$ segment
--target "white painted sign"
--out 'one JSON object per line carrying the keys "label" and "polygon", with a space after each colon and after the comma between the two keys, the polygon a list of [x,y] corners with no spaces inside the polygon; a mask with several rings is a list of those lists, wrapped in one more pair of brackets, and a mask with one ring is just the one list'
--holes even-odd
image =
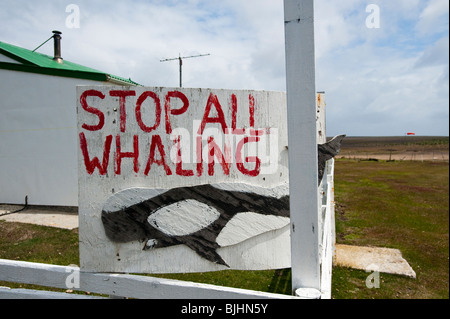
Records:
{"label": "white painted sign", "polygon": [[77,87],[79,158],[80,263],[83,270],[100,272],[165,273],[211,271],[226,269],[242,269],[249,270],[290,267],[288,164],[286,105],[286,94],[281,92],[125,87]]}

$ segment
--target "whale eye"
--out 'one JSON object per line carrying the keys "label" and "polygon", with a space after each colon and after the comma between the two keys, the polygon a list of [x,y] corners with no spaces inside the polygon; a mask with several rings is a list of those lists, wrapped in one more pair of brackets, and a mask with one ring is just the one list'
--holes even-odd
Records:
{"label": "whale eye", "polygon": [[151,239],[147,241],[145,246],[145,250],[149,250],[154,248],[158,243],[159,242],[155,239]]}
{"label": "whale eye", "polygon": [[185,200],[164,207],[158,210],[149,216],[147,220],[150,225],[169,236],[184,236],[192,234],[209,226],[220,217],[220,213],[214,208],[195,200]]}

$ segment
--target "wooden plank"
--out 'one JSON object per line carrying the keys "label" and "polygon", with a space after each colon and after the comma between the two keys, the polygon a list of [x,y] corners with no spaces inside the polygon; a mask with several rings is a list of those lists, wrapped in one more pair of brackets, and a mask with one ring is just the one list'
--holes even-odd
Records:
{"label": "wooden plank", "polygon": [[93,296],[72,294],[59,292],[46,291],[26,289],[12,289],[5,287],[0,287],[0,299],[59,299],[107,299],[101,297]]}
{"label": "wooden plank", "polygon": [[333,159],[328,162],[327,167],[328,174],[327,179],[328,179],[327,200],[327,240],[325,253],[326,257],[324,261],[325,265],[322,270],[322,278],[321,282],[322,288],[322,299],[331,299],[332,279],[332,271],[333,263],[335,256],[336,235],[335,232],[335,207],[334,184],[334,174],[335,160]]}
{"label": "wooden plank", "polygon": [[334,162],[334,158],[327,163],[327,174],[325,178],[326,182],[326,202],[322,208],[325,212],[323,220],[323,225],[321,245],[321,299],[331,299],[332,276],[333,254],[334,245],[332,232],[334,219],[331,216],[335,213],[332,210],[332,204],[334,200],[333,172]]}
{"label": "wooden plank", "polygon": [[334,181],[335,161],[334,158],[331,162],[332,165],[329,165],[329,184],[331,185],[329,203],[330,201],[330,208],[331,228],[331,238],[332,260],[334,264],[334,262],[336,254],[336,229],[335,208],[335,202]]}
{"label": "wooden plank", "polygon": [[79,279],[79,286],[71,288],[75,290],[108,295],[142,299],[263,299],[294,299],[291,296],[261,292],[203,284],[143,276],[116,274],[112,274],[90,273],[81,271],[76,267],[68,267],[19,261],[4,260],[0,259],[0,281],[14,282],[18,283],[31,284],[57,288],[67,288],[67,281],[68,277],[78,271]]}
{"label": "wooden plank", "polygon": [[66,283],[65,283],[67,276],[78,269],[74,267],[69,267],[27,262],[6,260],[0,259],[0,280],[10,282],[39,285],[49,287],[67,289]]}
{"label": "wooden plank", "polygon": [[247,290],[224,287],[195,283],[164,279],[140,276],[125,275],[91,274],[85,277],[89,280],[81,280],[82,286],[85,285],[88,290],[96,289],[108,294],[135,298],[152,299],[289,299],[289,296],[259,292]]}
{"label": "wooden plank", "polygon": [[327,142],[326,135],[326,110],[325,93],[323,92],[318,92],[317,95],[317,117],[316,115],[317,121],[316,119],[317,125],[317,140],[319,144],[324,144]]}
{"label": "wooden plank", "polygon": [[318,179],[316,173],[318,169],[317,160],[318,154],[317,145],[315,69],[314,34],[314,9],[313,0],[284,0],[285,18],[286,58],[289,155],[290,184],[292,279],[293,293],[299,288],[312,288],[320,290],[319,237],[319,212]]}

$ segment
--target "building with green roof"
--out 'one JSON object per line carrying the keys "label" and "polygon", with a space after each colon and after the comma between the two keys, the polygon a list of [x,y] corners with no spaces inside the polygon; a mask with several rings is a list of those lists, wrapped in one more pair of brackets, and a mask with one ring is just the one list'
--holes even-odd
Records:
{"label": "building with green roof", "polygon": [[65,60],[61,56],[61,32],[54,31],[53,39],[55,51],[54,57],[0,41],[0,190],[0,203],[9,204],[24,204],[26,197],[29,205],[74,206],[78,206],[78,184],[77,139],[76,87],[85,85],[134,86],[140,85],[134,81]]}
{"label": "building with green roof", "polygon": [[[56,76],[79,79],[91,80],[101,82],[111,82],[112,84],[123,85],[139,85],[130,79],[127,79],[97,70],[81,65],[61,59],[60,63],[53,57],[0,41],[0,57],[2,54],[4,59],[0,58],[0,69],[7,70]],[[8,61],[5,57],[10,59]]]}

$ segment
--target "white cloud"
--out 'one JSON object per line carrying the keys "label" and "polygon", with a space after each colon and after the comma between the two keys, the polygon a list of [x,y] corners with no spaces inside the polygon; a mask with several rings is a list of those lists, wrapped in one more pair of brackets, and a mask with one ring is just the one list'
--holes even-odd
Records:
{"label": "white cloud", "polygon": [[[317,88],[327,92],[328,115],[328,131],[330,135],[345,133],[352,135],[400,135],[410,130],[423,134],[435,135],[448,135],[448,36],[434,41],[431,37],[426,37],[426,41],[418,39],[415,34],[421,13],[426,11],[425,1],[405,1],[377,2],[381,10],[381,29],[368,29],[363,26],[365,18],[356,4],[347,8],[341,8],[341,2],[335,3],[333,8],[329,2],[323,1],[324,9],[319,12],[324,15],[322,24],[318,21],[318,36],[315,40],[323,42],[318,44]],[[448,25],[448,17],[447,24],[441,20],[440,26]],[[426,35],[435,35],[434,30]],[[324,14],[332,14],[331,18]],[[343,1],[345,5],[351,2]]]}
{"label": "white cloud", "polygon": [[430,0],[425,8],[420,15],[418,24],[417,24],[416,28],[419,34],[423,36],[427,35],[431,35],[447,31],[448,33],[448,26],[449,4],[448,0]]}
{"label": "white cloud", "polygon": [[[359,30],[364,26],[365,18],[361,14],[365,11],[365,7],[359,0],[353,0],[339,1],[339,4],[324,0],[315,2],[315,20],[316,24],[315,28],[316,44],[316,55],[318,59],[330,52],[344,48],[359,38]],[[359,12],[359,18],[357,15],[358,10]],[[359,10],[354,9],[359,7]]]}
{"label": "white cloud", "polygon": [[416,63],[416,67],[423,67],[439,65],[443,66],[448,65],[449,59],[449,40],[448,36],[443,38],[442,38],[437,41],[432,45],[426,48]]}

